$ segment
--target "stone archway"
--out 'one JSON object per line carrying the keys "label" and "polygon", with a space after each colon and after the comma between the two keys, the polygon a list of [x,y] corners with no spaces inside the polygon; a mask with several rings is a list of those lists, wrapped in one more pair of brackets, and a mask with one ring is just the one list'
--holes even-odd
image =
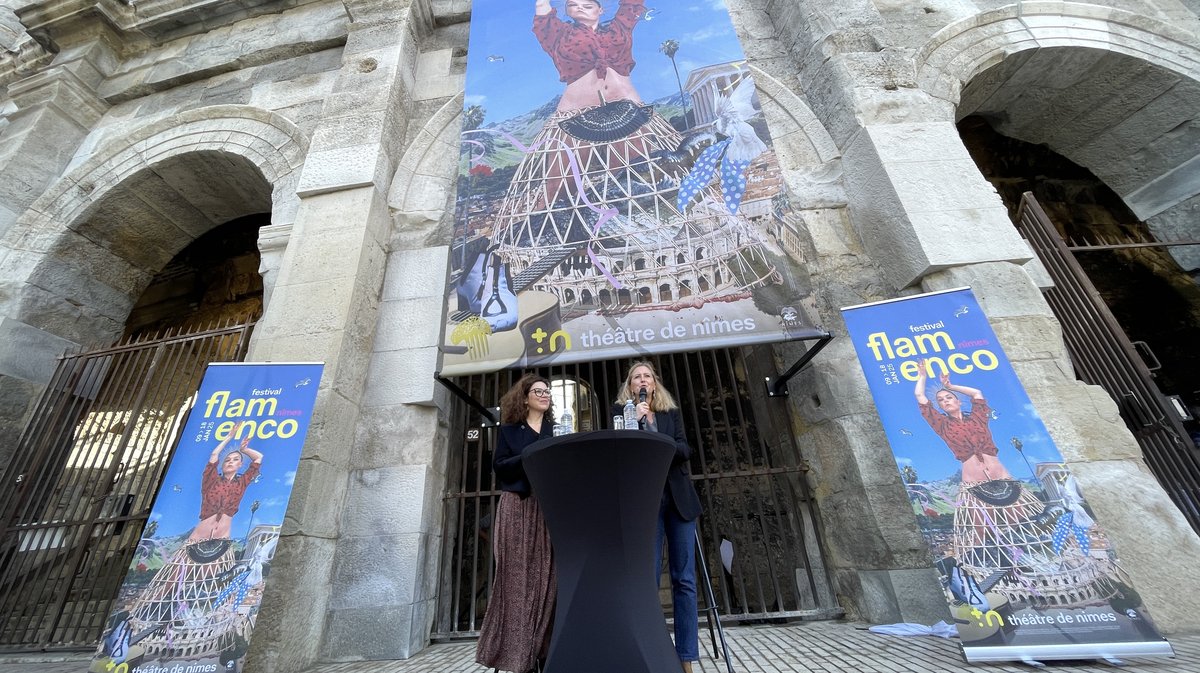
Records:
{"label": "stone archway", "polygon": [[127,314],[155,273],[189,242],[217,225],[241,215],[271,211],[285,214],[295,211],[294,182],[307,151],[308,141],[293,123],[273,113],[253,107],[230,105],[187,111],[136,128],[119,138],[110,139],[64,175],[23,213],[0,241],[0,324],[7,336],[0,345],[0,385],[14,384],[0,403],[0,428],[19,431],[28,404],[52,371],[55,358],[67,347],[106,345],[120,336]]}
{"label": "stone archway", "polygon": [[[974,114],[1007,138],[1040,145],[1099,178],[1133,214],[1125,221],[1171,219],[1190,204],[1200,203],[1200,180],[1194,148],[1200,109],[1200,39],[1156,19],[1111,7],[1066,2],[1015,4],[971,16],[939,31],[916,55],[917,82],[926,93],[953,104],[958,121]],[[1063,356],[1064,382],[1049,378],[1025,383],[1042,417],[1073,418],[1050,430],[1062,454],[1098,505],[1097,514],[1116,542],[1122,561],[1164,630],[1190,627],[1193,617],[1171,603],[1172,586],[1189,586],[1197,580],[1190,568],[1165,565],[1144,551],[1167,539],[1185,549],[1197,546],[1191,529],[1147,470],[1142,453],[1111,405],[1108,413],[1090,401],[1082,403],[1083,413],[1070,408],[1089,396],[1110,405],[1110,395],[1090,386],[1072,390],[1076,368]],[[974,269],[966,268],[931,275],[923,282],[924,289],[940,289],[952,274],[959,285],[976,283]],[[1160,513],[1149,527],[1141,511],[1112,505],[1138,491],[1138,502]],[[1028,173],[1043,181],[1055,171],[1034,167]],[[1107,419],[1107,430],[1084,438],[1079,428],[1103,427]],[[1033,330],[1023,331],[1024,349],[1039,338]],[[1040,161],[1025,150],[1017,161]],[[1046,342],[1054,350],[1061,343],[1057,334]],[[1030,275],[1040,279],[1041,265],[1033,265]],[[1055,332],[1062,328],[1055,319],[1046,323]]]}
{"label": "stone archway", "polygon": [[1011,5],[964,19],[941,30],[917,53],[917,81],[926,92],[956,104],[959,119],[975,113],[993,121],[998,132],[1027,142],[1040,143],[1098,175],[1144,221],[1162,215],[1160,226],[1170,228],[1186,214],[1168,212],[1191,200],[1193,210],[1200,198],[1200,161],[1193,148],[1200,131],[1200,42],[1196,35],[1143,15],[1110,7],[1067,2]]}
{"label": "stone archway", "polygon": [[144,283],[184,245],[219,223],[244,214],[274,210],[294,197],[286,188],[306,153],[307,141],[292,123],[270,112],[242,106],[220,106],[181,113],[137,129],[124,138],[109,143],[65,175],[24,213],[3,239],[5,301],[0,307],[3,315],[83,345],[107,340]]}

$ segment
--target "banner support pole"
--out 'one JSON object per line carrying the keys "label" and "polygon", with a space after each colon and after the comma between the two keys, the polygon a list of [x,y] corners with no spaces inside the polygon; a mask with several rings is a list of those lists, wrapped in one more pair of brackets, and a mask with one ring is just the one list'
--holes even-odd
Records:
{"label": "banner support pole", "polygon": [[442,377],[440,373],[434,375],[435,380],[457,397],[462,400],[469,406],[481,414],[484,420],[483,427],[491,427],[499,425],[499,420],[492,410],[485,406],[477,400],[468,392],[449,379]]}
{"label": "banner support pole", "polygon": [[765,376],[765,383],[768,397],[787,397],[789,393],[787,386],[788,381],[794,376],[816,356],[833,338],[832,334],[825,332],[822,336],[816,337],[817,343],[806,351],[787,371],[775,378]]}

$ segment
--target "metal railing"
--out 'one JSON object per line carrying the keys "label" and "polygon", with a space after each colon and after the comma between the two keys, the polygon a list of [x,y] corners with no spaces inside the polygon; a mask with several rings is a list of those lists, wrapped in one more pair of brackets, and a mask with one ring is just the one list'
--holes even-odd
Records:
{"label": "metal railing", "polygon": [[1200,532],[1200,455],[1170,404],[1158,388],[1147,366],[1055,227],[1031,193],[1024,193],[1018,215],[1018,227],[1056,284],[1043,293],[1063,328],[1064,338],[1078,377],[1085,382],[1103,387],[1116,402],[1127,425],[1133,433],[1153,474],[1195,531]]}
{"label": "metal railing", "polygon": [[0,482],[0,648],[10,650],[92,647],[98,641],[114,599],[138,546],[166,466],[207,362],[243,360],[252,323],[214,326],[199,332],[162,334],[100,350],[62,357],[18,443]]}
{"label": "metal railing", "polygon": [[[775,373],[769,347],[759,347],[754,358],[745,350],[720,350],[649,357],[680,404],[690,445],[695,448],[691,468],[705,511],[699,522],[704,550],[723,621],[835,618],[841,616],[825,565],[816,506],[806,483],[806,468],[793,439],[786,403],[768,398],[761,381]],[[479,414],[461,403],[456,426],[464,432],[451,440],[451,458],[445,504],[441,598],[433,638],[440,640],[474,636],[482,623],[493,577],[490,525],[498,494],[490,468],[496,428],[483,425]],[[557,408],[573,405],[576,431],[611,427],[610,408],[631,359],[542,368],[537,371],[551,380]],[[504,371],[455,379],[454,383],[485,406],[493,406],[522,373]],[[722,562],[722,543],[733,555],[728,569]],[[773,367],[755,371],[759,362]]]}

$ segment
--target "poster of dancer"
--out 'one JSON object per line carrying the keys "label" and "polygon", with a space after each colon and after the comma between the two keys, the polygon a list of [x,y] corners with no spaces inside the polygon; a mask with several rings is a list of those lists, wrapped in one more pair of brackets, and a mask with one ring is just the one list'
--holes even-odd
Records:
{"label": "poster of dancer", "polygon": [[723,1],[687,0],[648,6],[641,0],[478,0],[473,2],[456,205],[456,227],[441,374],[458,375],[550,362],[560,363],[821,336],[823,332],[804,322],[799,217],[793,212],[748,65]]}
{"label": "poster of dancer", "polygon": [[308,363],[213,363],[208,366],[165,475],[89,671],[93,673],[204,673],[241,671],[293,484],[301,450],[311,418],[323,365]]}
{"label": "poster of dancer", "polygon": [[919,525],[929,545],[968,661],[1076,659],[1144,655],[1173,655],[1172,648],[1157,631],[1076,481],[1019,381],[970,289],[961,289],[842,309],[847,326],[865,373]]}

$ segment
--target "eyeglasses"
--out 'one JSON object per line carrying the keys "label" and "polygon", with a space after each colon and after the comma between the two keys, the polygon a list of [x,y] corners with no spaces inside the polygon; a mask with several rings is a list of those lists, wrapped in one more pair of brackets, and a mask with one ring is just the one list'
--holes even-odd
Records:
{"label": "eyeglasses", "polygon": [[528,391],[532,394],[539,397],[546,397],[550,396],[551,392],[548,388],[532,388]]}

